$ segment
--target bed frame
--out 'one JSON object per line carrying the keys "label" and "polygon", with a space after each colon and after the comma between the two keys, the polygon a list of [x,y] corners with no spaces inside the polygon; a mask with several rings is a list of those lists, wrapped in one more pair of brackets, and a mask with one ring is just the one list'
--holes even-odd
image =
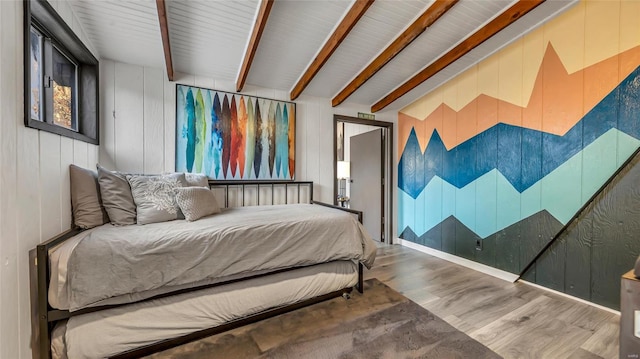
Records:
{"label": "bed frame", "polygon": [[[51,336],[53,328],[56,322],[67,319],[74,316],[125,305],[129,303],[91,307],[72,312],[52,308],[48,302],[48,288],[50,277],[48,252],[52,248],[82,232],[81,228],[73,228],[38,245],[29,252],[29,264],[32,342],[32,358],[37,359],[51,359]],[[348,297],[353,288],[347,288],[286,306],[277,307],[229,322],[215,327],[194,332],[180,337],[164,340],[115,355],[111,358],[136,358],[158,352],[196,340],[275,316],[336,297],[343,296]],[[348,212],[356,216],[361,224],[363,219],[363,212],[324,203],[313,200],[313,182],[307,181],[209,181],[209,186],[212,190],[219,189],[224,190],[224,204],[228,207],[230,196],[230,191],[240,191],[242,200],[242,207],[245,203],[245,195],[248,188],[255,188],[257,196],[256,204],[260,204],[260,190],[266,188],[270,189],[271,197],[269,204],[276,204],[273,190],[284,187],[284,204],[295,203],[307,203],[329,207]],[[301,268],[295,267],[264,274],[176,291],[155,296],[139,301],[141,302],[184,293],[293,270]],[[356,287],[359,293],[363,292],[363,264],[358,262],[358,281]],[[294,187],[297,192],[295,202],[290,202],[289,188]],[[308,196],[307,201],[301,201],[301,190],[308,187]]]}

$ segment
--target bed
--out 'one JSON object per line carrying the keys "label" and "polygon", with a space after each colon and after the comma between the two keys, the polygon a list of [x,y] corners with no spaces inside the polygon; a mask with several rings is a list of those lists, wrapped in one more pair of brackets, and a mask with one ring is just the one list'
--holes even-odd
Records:
{"label": "bed", "polygon": [[[30,253],[32,306],[33,358],[138,357],[350,292],[354,287],[361,291],[363,266],[370,267],[375,259],[376,246],[361,225],[362,213],[313,201],[312,192],[308,203],[227,208],[219,214],[193,222],[181,220],[138,226],[117,227],[107,224],[86,230],[72,229],[36,247]],[[286,182],[284,203],[292,202],[285,196],[293,185],[300,201],[300,182]],[[235,186],[245,203],[245,184]],[[229,203],[229,189],[234,183],[226,183],[224,202]],[[260,186],[270,186],[273,197],[274,183],[255,183],[260,194]]]}

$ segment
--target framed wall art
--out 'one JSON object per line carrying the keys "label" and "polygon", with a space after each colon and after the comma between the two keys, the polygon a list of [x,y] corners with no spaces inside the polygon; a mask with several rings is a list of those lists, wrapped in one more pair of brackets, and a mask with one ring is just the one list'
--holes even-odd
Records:
{"label": "framed wall art", "polygon": [[206,174],[209,178],[219,180],[293,180],[295,175],[295,103],[275,100],[183,85],[176,85],[176,171]]}

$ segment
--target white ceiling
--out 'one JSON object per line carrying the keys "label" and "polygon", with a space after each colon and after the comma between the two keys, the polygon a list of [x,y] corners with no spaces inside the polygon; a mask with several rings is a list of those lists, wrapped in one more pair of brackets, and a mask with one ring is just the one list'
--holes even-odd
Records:
{"label": "white ceiling", "polygon": [[[166,0],[174,71],[231,81],[236,80],[251,33],[260,0]],[[353,1],[299,0],[275,0],[247,79],[246,84],[286,91],[290,91],[352,5]],[[155,0],[70,0],[71,5],[87,34],[101,57],[128,63],[164,68],[164,57]],[[515,0],[461,0],[349,98],[347,102],[371,105],[376,102],[513,4]],[[434,0],[376,0],[305,90],[304,95],[332,98],[427,8]],[[388,109],[399,109],[530,30],[577,2],[577,0],[549,0],[391,105]]]}

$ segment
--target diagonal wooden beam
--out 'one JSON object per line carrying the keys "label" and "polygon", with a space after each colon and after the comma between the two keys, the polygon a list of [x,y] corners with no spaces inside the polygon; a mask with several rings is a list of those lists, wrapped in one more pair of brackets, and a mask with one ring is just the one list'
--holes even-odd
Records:
{"label": "diagonal wooden beam", "polygon": [[458,0],[436,0],[433,4],[404,31],[379,55],[344,88],[332,99],[332,106],[338,106],[359,88],[414,40],[458,2]]}
{"label": "diagonal wooden beam", "polygon": [[174,81],[174,73],[173,68],[169,35],[168,22],[166,8],[165,4],[165,0],[156,0],[157,9],[162,39],[163,47],[165,58],[165,62],[169,81]]}
{"label": "diagonal wooden beam", "polygon": [[479,30],[467,38],[454,48],[415,75],[376,103],[371,108],[371,112],[378,112],[425,81],[481,44],[488,39],[520,18],[544,2],[546,0],[520,0]]}
{"label": "diagonal wooden beam", "polygon": [[295,100],[308,85],[334,52],[370,6],[373,4],[374,0],[355,0],[355,2],[330,37],[325,43],[322,48],[296,84],[290,94],[291,100]]}
{"label": "diagonal wooden beam", "polygon": [[240,92],[244,86],[245,82],[247,78],[264,29],[273,4],[273,0],[262,0],[258,12],[254,25],[251,37],[245,53],[242,65],[236,81],[236,91]]}

